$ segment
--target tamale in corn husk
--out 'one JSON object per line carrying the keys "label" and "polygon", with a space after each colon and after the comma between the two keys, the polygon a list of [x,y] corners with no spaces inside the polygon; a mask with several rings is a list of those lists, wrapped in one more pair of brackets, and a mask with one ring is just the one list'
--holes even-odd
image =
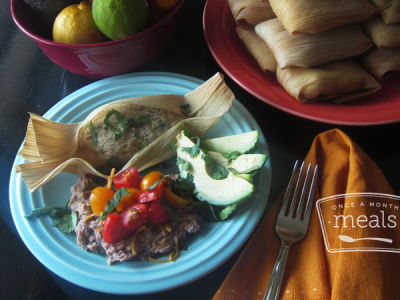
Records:
{"label": "tamale in corn husk", "polygon": [[287,31],[292,34],[301,33],[316,33],[346,25],[359,22],[367,19],[377,11],[376,7],[367,0],[286,0],[270,0],[270,4],[274,12]]}
{"label": "tamale in corn husk", "polygon": [[395,23],[400,22],[400,1],[398,0],[371,0],[376,6],[379,10],[379,12],[382,17],[383,21],[387,24]]}
{"label": "tamale in corn husk", "polygon": [[228,0],[229,6],[235,21],[237,25],[246,28],[251,28],[255,25],[261,22],[275,17],[268,0]]}
{"label": "tamale in corn husk", "polygon": [[[81,122],[73,124],[63,124],[50,121],[35,114],[31,114],[24,143],[19,155],[30,162],[18,165],[16,169],[22,176],[29,190],[34,191],[62,171],[79,174],[89,173],[106,178],[110,168],[114,167],[123,169],[133,165],[140,171],[173,157],[176,152],[170,147],[169,142],[174,142],[176,136],[185,125],[195,136],[202,136],[229,110],[235,97],[226,85],[221,74],[217,74],[194,90],[184,95],[159,95],[125,99],[115,101],[102,106],[94,110]],[[154,118],[155,113],[159,118]]]}
{"label": "tamale in corn husk", "polygon": [[374,44],[378,47],[386,47],[391,48],[396,47],[400,47],[400,23],[387,24],[383,22],[382,18],[378,16],[369,22],[365,24],[365,28],[367,33],[371,39]]}
{"label": "tamale in corn husk", "polygon": [[312,68],[306,68],[290,67],[283,69],[278,68],[277,73],[278,82],[284,87],[287,92],[302,103],[330,101],[336,103],[343,102],[373,93],[380,89],[380,84],[353,59],[346,59],[321,66]]}
{"label": "tamale in corn husk", "polygon": [[242,28],[238,26],[236,30],[239,37],[243,42],[249,52],[257,62],[260,67],[263,71],[267,71],[276,72],[277,64],[275,59],[270,49],[266,43],[256,34],[254,30],[247,30]]}
{"label": "tamale in corn husk", "polygon": [[392,73],[400,71],[400,48],[380,48],[376,49],[373,49],[365,54],[362,58],[362,65],[376,78],[380,80],[384,80],[392,74]]}
{"label": "tamale in corn husk", "polygon": [[365,34],[359,24],[350,25],[329,30],[324,32],[313,34],[308,33],[292,35],[287,32],[277,18],[257,24],[254,31],[268,44],[280,68],[285,68],[290,66],[294,66],[306,68],[320,65],[358,55],[367,51],[372,45],[371,41]]}

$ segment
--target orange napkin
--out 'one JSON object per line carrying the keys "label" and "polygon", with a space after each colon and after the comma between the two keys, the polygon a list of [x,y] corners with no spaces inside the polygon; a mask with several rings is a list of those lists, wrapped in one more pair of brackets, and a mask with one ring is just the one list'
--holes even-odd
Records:
{"label": "orange napkin", "polygon": [[[302,240],[291,245],[281,288],[281,299],[316,299],[320,300],[329,299],[341,300],[352,299],[389,299],[400,299],[400,253],[382,252],[343,252],[329,253],[325,245],[317,210],[314,205],[307,236]],[[344,133],[336,128],[322,133],[316,137],[306,158],[307,162],[317,163],[319,167],[319,174],[315,200],[339,194],[361,192],[370,192],[394,194],[379,167]],[[274,224],[282,200],[278,200],[265,216],[228,275],[214,296],[214,300],[229,299],[262,299],[280,246],[280,240],[276,234]],[[353,235],[366,234],[373,229],[363,228],[343,228],[343,223],[339,232]],[[388,228],[379,230],[387,237],[400,240],[400,232],[397,227],[389,232]],[[358,209],[357,213],[372,213],[361,207],[340,209],[340,213],[352,212],[351,209]],[[352,199],[346,199],[347,206],[351,206]],[[394,212],[399,224],[400,220],[399,213]],[[343,246],[348,245],[343,242],[336,245]],[[366,245],[373,242],[357,242]],[[328,239],[333,238],[327,230]]]}

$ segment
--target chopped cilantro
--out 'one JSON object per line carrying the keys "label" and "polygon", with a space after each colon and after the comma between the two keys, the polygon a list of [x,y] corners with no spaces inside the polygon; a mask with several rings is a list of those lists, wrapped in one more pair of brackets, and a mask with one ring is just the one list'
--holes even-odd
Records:
{"label": "chopped cilantro", "polygon": [[224,220],[228,218],[236,209],[238,206],[237,202],[232,204],[228,205],[223,208],[219,213],[218,215],[220,220]]}
{"label": "chopped cilantro", "polygon": [[177,164],[179,168],[181,171],[185,171],[190,172],[191,170],[191,166],[189,162],[182,159],[183,158],[178,157],[177,160]]}
{"label": "chopped cilantro", "polygon": [[178,190],[188,194],[193,194],[195,187],[193,181],[193,175],[189,173],[186,178],[180,178],[176,181],[173,184],[172,190]]}
{"label": "chopped cilantro", "polygon": [[238,151],[232,151],[234,152],[223,153],[223,154],[229,161],[237,159],[242,153]]}
{"label": "chopped cilantro", "polygon": [[133,127],[140,127],[144,125],[145,124],[150,122],[150,119],[144,114],[140,112],[139,112],[135,114],[129,120],[129,125]]}
{"label": "chopped cilantro", "polygon": [[125,187],[121,187],[123,188],[118,189],[114,195],[114,197],[108,201],[102,214],[99,219],[101,220],[105,220],[108,215],[116,208],[123,197],[127,196],[131,195],[130,194]]}
{"label": "chopped cilantro", "polygon": [[192,157],[196,157],[200,152],[200,139],[199,137],[195,137],[196,141],[195,145],[192,147],[182,147],[182,151],[189,153],[190,156]]}
{"label": "chopped cilantro", "polygon": [[61,218],[54,218],[53,221],[52,225],[59,229],[60,230],[64,233],[69,234],[75,231],[75,230],[78,220],[77,212],[73,211],[71,212],[72,213],[66,214]]}
{"label": "chopped cilantro", "polygon": [[187,115],[190,114],[191,110],[190,112],[190,106],[189,104],[185,104],[180,106],[181,112],[183,115]]}
{"label": "chopped cilantro", "polygon": [[[121,137],[126,131],[128,127],[128,121],[119,111],[112,109],[114,110],[109,111],[106,115],[104,122],[108,129],[112,131],[114,133],[115,137],[115,141],[119,140]],[[121,126],[122,130],[119,129],[114,126],[110,121],[110,119],[112,115],[116,115],[117,120]]]}
{"label": "chopped cilantro", "polygon": [[91,136],[93,145],[96,146],[98,145],[98,141],[96,133],[95,128],[92,121],[90,121],[89,126]]}
{"label": "chopped cilantro", "polygon": [[164,120],[160,120],[159,122],[159,126],[162,128],[166,128],[168,125]]}

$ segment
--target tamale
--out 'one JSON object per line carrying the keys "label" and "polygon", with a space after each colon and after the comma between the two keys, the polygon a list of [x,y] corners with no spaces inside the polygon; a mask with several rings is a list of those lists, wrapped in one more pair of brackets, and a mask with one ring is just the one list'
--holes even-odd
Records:
{"label": "tamale", "polygon": [[376,78],[380,80],[384,80],[389,77],[391,73],[400,71],[400,48],[380,48],[376,49],[369,51],[364,55],[363,55],[361,60],[364,67]]}
{"label": "tamale", "polygon": [[400,1],[398,0],[371,0],[376,6],[379,10],[379,12],[382,17],[383,21],[387,24],[395,23],[400,22]]}
{"label": "tamale", "polygon": [[374,44],[378,47],[387,47],[391,48],[396,47],[400,47],[400,23],[387,24],[383,22],[382,17],[378,16],[364,25],[367,33],[371,39]]}
{"label": "tamale", "polygon": [[350,0],[270,0],[270,4],[274,12],[288,32],[292,34],[301,33],[316,33],[346,25],[359,22],[367,19],[377,11],[376,7],[367,0],[360,0],[354,1]]}
{"label": "tamale", "polygon": [[[158,95],[124,99],[118,100],[99,107],[90,113],[82,122],[71,124],[64,124],[53,122],[37,115],[31,114],[24,143],[19,153],[27,162],[16,166],[16,171],[20,172],[29,190],[34,191],[62,171],[79,174],[88,173],[107,178],[102,172],[108,172],[111,167],[124,169],[133,165],[140,171],[173,157],[176,153],[169,145],[184,126],[197,136],[202,136],[229,110],[234,99],[234,95],[224,82],[222,74],[218,73],[194,90],[184,95]],[[153,118],[150,114],[157,114],[161,118]],[[151,132],[152,138],[147,137]]]}
{"label": "tamale", "polygon": [[277,70],[277,77],[278,81],[285,89],[289,94],[303,103],[328,101],[336,103],[343,102],[373,93],[381,88],[380,84],[353,59],[346,59],[321,66],[312,68],[305,68],[291,67]]}
{"label": "tamale", "polygon": [[277,18],[257,24],[254,31],[268,44],[280,68],[285,68],[290,66],[294,66],[306,68],[321,65],[330,62],[358,55],[367,51],[373,44],[363,31],[360,24],[355,24],[329,30],[324,32],[313,34],[308,33],[293,35],[289,34],[282,25]]}
{"label": "tamale", "polygon": [[254,30],[247,30],[242,28],[238,26],[236,30],[239,37],[243,42],[249,52],[257,62],[260,67],[263,71],[267,71],[276,72],[277,64],[275,59],[270,49],[266,43],[256,34]]}
{"label": "tamale", "polygon": [[251,28],[255,25],[266,20],[270,19],[275,17],[268,0],[228,0],[229,6],[235,21],[237,25],[246,28]]}

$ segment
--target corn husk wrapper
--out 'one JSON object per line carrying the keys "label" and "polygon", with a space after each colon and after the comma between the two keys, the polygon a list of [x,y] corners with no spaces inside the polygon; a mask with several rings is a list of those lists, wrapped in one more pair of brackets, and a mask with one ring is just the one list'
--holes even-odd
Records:
{"label": "corn husk wrapper", "polygon": [[248,29],[253,27],[257,24],[264,21],[275,17],[268,0],[228,0],[229,6],[235,21],[237,25]]}
{"label": "corn husk wrapper", "polygon": [[316,33],[346,25],[359,22],[367,19],[377,11],[376,7],[367,0],[359,0],[355,1],[349,0],[270,0],[270,4],[274,12],[285,28],[290,34],[303,33]]}
{"label": "corn husk wrapper", "polygon": [[[82,132],[87,130],[88,124],[97,118],[103,118],[106,113],[113,109],[123,109],[128,105],[139,105],[144,107],[161,109],[182,115],[182,119],[143,149],[132,155],[121,170],[133,165],[140,171],[173,157],[177,155],[168,142],[175,142],[176,135],[182,130],[182,126],[186,126],[194,136],[203,136],[230,108],[234,99],[234,95],[224,82],[222,74],[218,73],[194,90],[184,95],[158,95],[118,100],[102,106],[96,109],[88,115],[84,121],[73,124],[63,124],[50,121],[35,114],[31,114],[24,143],[19,155],[32,162],[16,165],[16,171],[20,172],[29,190],[34,191],[63,171],[78,174],[92,174],[107,179],[107,175],[103,174],[98,170],[104,165],[94,157],[95,153],[87,153],[87,148],[82,138]],[[190,111],[184,115],[181,113],[182,105],[188,105]]]}
{"label": "corn husk wrapper", "polygon": [[254,31],[268,44],[280,68],[284,68],[293,66],[306,68],[325,64],[331,62],[358,55],[367,51],[372,45],[371,40],[365,35],[360,24],[350,25],[314,34],[309,33],[293,35],[289,34],[282,25],[277,18],[257,24]]}
{"label": "corn husk wrapper", "polygon": [[388,24],[400,22],[400,1],[398,0],[371,0],[371,2],[375,4],[378,9],[381,16],[385,23]]}
{"label": "corn husk wrapper", "polygon": [[237,34],[244,44],[252,56],[257,62],[261,69],[264,71],[276,72],[277,67],[277,63],[270,49],[266,43],[255,33],[254,29],[250,30],[247,30],[240,27],[236,27]]}
{"label": "corn husk wrapper", "polygon": [[364,96],[375,92],[381,88],[380,84],[353,59],[348,59],[312,68],[305,68],[291,67],[277,70],[277,78],[279,82],[285,89],[291,95],[303,103],[327,101],[338,103]]}
{"label": "corn husk wrapper", "polygon": [[378,49],[374,49],[365,54],[362,58],[362,63],[365,68],[376,78],[380,80],[385,80],[391,74],[389,73],[400,71],[400,48],[380,48]]}
{"label": "corn husk wrapper", "polygon": [[387,47],[389,48],[400,47],[400,23],[387,24],[383,22],[382,17],[377,17],[365,24],[365,28],[367,33],[371,39],[374,44],[378,47]]}

